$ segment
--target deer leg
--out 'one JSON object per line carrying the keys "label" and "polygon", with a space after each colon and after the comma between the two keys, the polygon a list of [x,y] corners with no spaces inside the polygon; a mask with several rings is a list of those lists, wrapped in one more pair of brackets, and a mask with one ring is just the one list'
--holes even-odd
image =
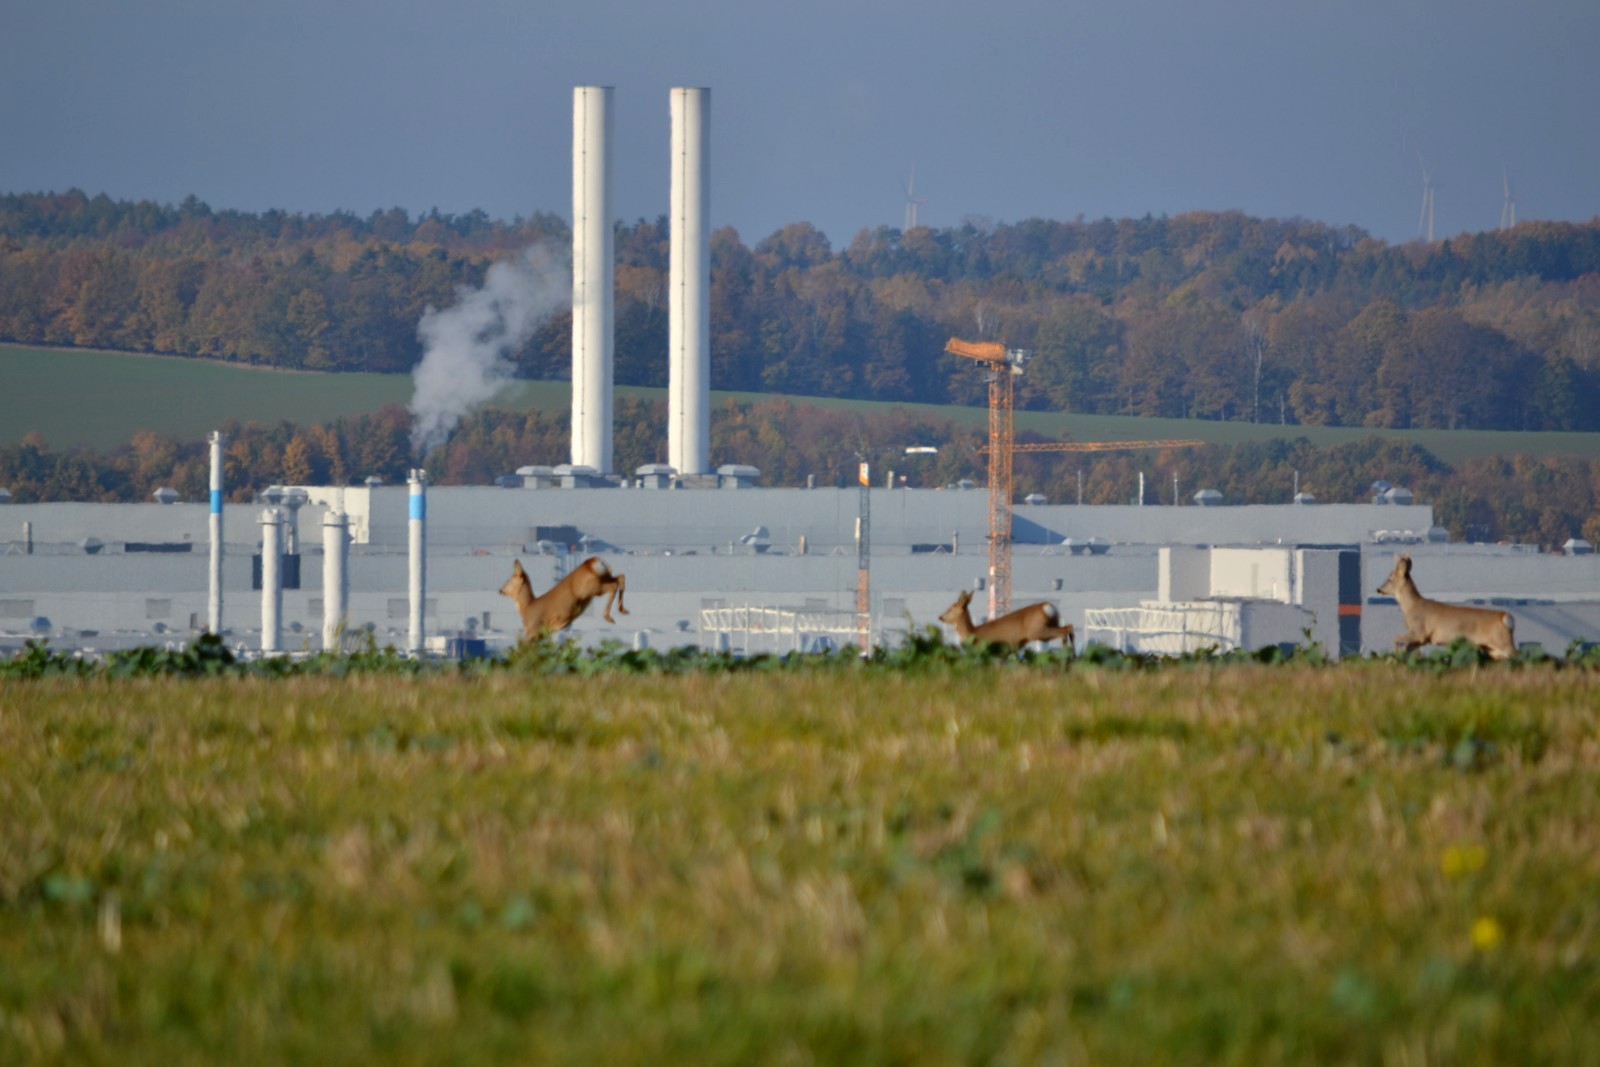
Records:
{"label": "deer leg", "polygon": [[607,598],[602,614],[606,621],[616,623],[611,613],[611,608],[614,601],[620,613],[630,614],[625,605],[623,595],[625,591],[625,577],[620,574],[602,581],[602,589],[607,592]]}
{"label": "deer leg", "polygon": [[1060,639],[1064,640],[1066,647],[1071,648],[1074,642],[1074,632],[1070,623],[1057,627],[1047,628],[1040,637],[1041,641],[1046,643]]}
{"label": "deer leg", "polygon": [[1396,652],[1410,652],[1422,646],[1427,642],[1406,630],[1394,640],[1394,648]]}

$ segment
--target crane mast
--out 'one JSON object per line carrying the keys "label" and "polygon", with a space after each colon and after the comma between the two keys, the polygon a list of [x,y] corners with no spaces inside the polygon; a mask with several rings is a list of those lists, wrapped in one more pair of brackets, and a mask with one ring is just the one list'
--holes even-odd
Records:
{"label": "crane mast", "polygon": [[1012,506],[1015,378],[1021,375],[1028,352],[1009,348],[997,342],[969,342],[951,337],[945,348],[946,352],[986,364],[989,403],[988,486],[988,596],[989,618],[996,618],[1010,611]]}
{"label": "crane mast", "polygon": [[1149,448],[1181,448],[1202,445],[1202,440],[1174,439],[1154,441],[1102,442],[1051,442],[1016,445],[1014,437],[1015,379],[1022,375],[1028,351],[1008,348],[1000,342],[971,342],[951,337],[944,348],[947,353],[978,361],[986,367],[989,405],[988,486],[989,619],[993,619],[1010,612],[1012,561],[1012,509],[1014,494],[1013,456],[1019,452],[1094,452]]}

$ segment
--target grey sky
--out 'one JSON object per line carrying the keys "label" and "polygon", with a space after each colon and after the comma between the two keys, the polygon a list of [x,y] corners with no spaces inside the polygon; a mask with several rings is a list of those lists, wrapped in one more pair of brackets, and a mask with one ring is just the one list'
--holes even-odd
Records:
{"label": "grey sky", "polygon": [[191,192],[219,209],[484,211],[496,217],[570,211],[571,88],[578,83],[616,86],[618,216],[654,217],[667,209],[668,87],[699,84],[713,88],[713,224],[732,224],[750,244],[790,221],[813,221],[839,246],[863,226],[902,224],[905,177],[915,159],[922,223],[947,227],[972,214],[996,219],[1114,217],[1213,209],[1356,224],[1392,241],[1415,236],[1421,197],[1420,151],[1435,176],[1438,235],[1493,228],[1501,216],[1501,165],[1508,167],[1522,218],[1587,219],[1600,213],[1600,4],[1592,0],[1338,0],[1124,0],[1097,4],[1073,0],[805,0],[779,4],[748,0],[512,2],[508,0],[3,0],[0,4],[0,192],[79,189],[175,203]]}

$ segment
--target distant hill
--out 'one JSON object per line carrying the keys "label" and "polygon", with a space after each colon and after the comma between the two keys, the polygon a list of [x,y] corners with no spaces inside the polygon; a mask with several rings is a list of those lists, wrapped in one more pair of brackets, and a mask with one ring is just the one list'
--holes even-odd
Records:
{"label": "distant hill", "polygon": [[[157,485],[175,487],[186,499],[201,499],[207,483],[206,430],[227,431],[228,482],[236,498],[248,500],[253,489],[279,482],[353,483],[373,473],[395,482],[419,462],[442,484],[485,484],[523,464],[568,460],[570,391],[565,382],[516,382],[488,408],[472,414],[444,446],[418,457],[409,450],[409,376],[275,372],[198,360],[0,346],[0,482],[18,500],[146,500]],[[1551,547],[1580,534],[1600,543],[1600,434],[1422,430],[1381,431],[1204,420],[1174,420],[1036,411],[1018,413],[1020,439],[1127,440],[1195,437],[1209,447],[1067,456],[1023,455],[1017,458],[1017,496],[1039,492],[1056,501],[1127,502],[1145,474],[1151,503],[1210,486],[1235,503],[1285,503],[1298,486],[1328,503],[1364,499],[1379,476],[1412,488],[1458,536],[1531,540]],[[878,472],[897,471],[916,487],[942,486],[961,478],[984,479],[984,408],[718,392],[713,399],[712,462],[744,462],[760,468],[766,485],[803,485],[812,475],[826,485],[846,477],[862,447]],[[615,463],[621,473],[666,458],[664,389],[619,387]],[[906,443],[939,445],[933,457],[903,455]]]}
{"label": "distant hill", "polygon": [[[1354,228],[1196,211],[1175,217],[863,231],[838,250],[809,224],[795,223],[750,245],[728,228],[712,235],[712,383],[732,391],[939,404],[982,403],[982,375],[941,352],[946,337],[995,338],[1034,353],[1018,399],[1024,410],[1337,427],[1522,431],[1600,431],[1600,224],[1533,223],[1426,244],[1388,245]],[[425,307],[450,305],[458,287],[478,285],[490,263],[532,243],[568,241],[565,221],[548,213],[506,224],[479,213],[411,217],[398,209],[369,216],[218,212],[191,198],[177,207],[68,193],[0,196],[0,340],[183,355],[283,368],[385,373],[406,372],[422,355],[416,329]],[[621,224],[617,230],[616,372],[621,385],[665,385],[667,229],[665,218]],[[560,380],[569,374],[570,319],[558,315],[516,355],[519,372],[529,379]]]}

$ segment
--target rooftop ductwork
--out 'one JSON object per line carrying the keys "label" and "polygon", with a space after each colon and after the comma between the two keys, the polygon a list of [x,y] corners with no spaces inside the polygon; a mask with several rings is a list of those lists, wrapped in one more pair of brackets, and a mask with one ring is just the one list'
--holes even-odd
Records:
{"label": "rooftop ductwork", "polygon": [[724,489],[742,489],[753,488],[760,477],[761,471],[753,466],[738,464],[725,464],[717,468],[718,487]]}
{"label": "rooftop ductwork", "polygon": [[640,488],[651,489],[667,489],[672,487],[677,473],[676,467],[666,464],[646,464],[638,467],[635,471]]}
{"label": "rooftop ductwork", "polygon": [[605,484],[601,477],[601,472],[594,466],[583,464],[561,464],[553,468],[553,477],[560,487],[571,489],[592,487]]}
{"label": "rooftop ductwork", "polygon": [[1405,487],[1393,486],[1382,493],[1382,503],[1400,506],[1409,506],[1413,500],[1413,492]]}

